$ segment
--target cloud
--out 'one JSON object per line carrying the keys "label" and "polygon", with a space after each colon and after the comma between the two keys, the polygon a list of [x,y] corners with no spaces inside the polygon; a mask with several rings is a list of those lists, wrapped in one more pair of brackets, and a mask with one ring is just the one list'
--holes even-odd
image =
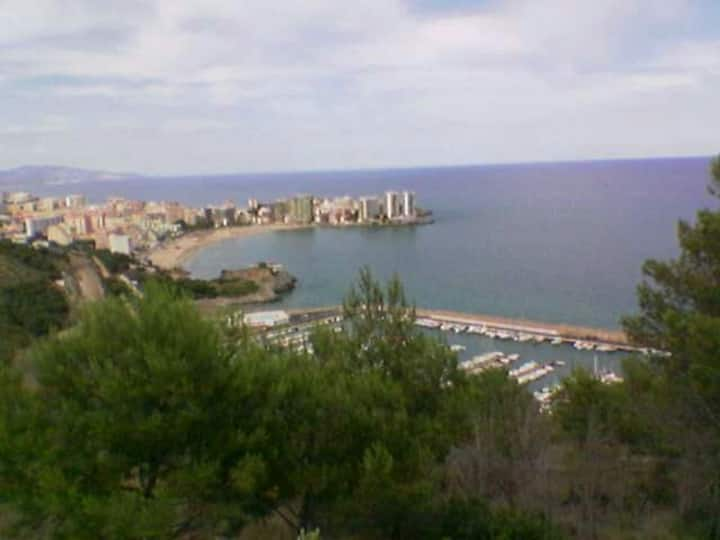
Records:
{"label": "cloud", "polygon": [[[596,0],[590,3],[573,0],[406,1],[369,0],[351,5],[333,0],[268,2],[264,1],[200,0],[97,2],[90,0],[9,0],[0,15],[0,96],[10,105],[5,121],[17,131],[43,125],[43,117],[67,114],[83,129],[60,141],[58,132],[37,133],[50,153],[57,147],[58,162],[67,155],[74,163],[90,157],[92,166],[142,169],[152,154],[151,167],[155,172],[190,172],[211,164],[216,170],[279,169],[596,157],[667,152],[680,153],[706,153],[716,141],[701,125],[688,141],[677,143],[670,133],[689,128],[699,109],[720,112],[720,99],[713,90],[720,82],[720,37],[693,32],[698,20],[708,16],[711,0]],[[653,114],[676,121],[661,141]],[[632,135],[633,144],[618,142]],[[23,159],[20,147],[12,157]]]}

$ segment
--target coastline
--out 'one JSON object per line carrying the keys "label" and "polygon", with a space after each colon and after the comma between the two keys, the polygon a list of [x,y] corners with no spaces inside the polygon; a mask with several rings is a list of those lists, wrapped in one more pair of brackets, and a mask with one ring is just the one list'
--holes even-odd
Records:
{"label": "coastline", "polygon": [[199,251],[209,246],[229,239],[240,238],[265,232],[308,229],[313,228],[347,228],[402,227],[428,225],[435,222],[429,216],[417,221],[404,223],[378,224],[345,224],[341,225],[313,224],[302,225],[292,224],[249,225],[226,227],[191,232],[166,242],[146,252],[146,257],[156,266],[165,270],[171,270],[180,268]]}
{"label": "coastline", "polygon": [[253,225],[229,227],[191,232],[180,237],[163,243],[147,252],[146,257],[156,266],[165,270],[180,268],[199,251],[209,246],[229,239],[240,238],[266,232],[289,230],[301,230],[309,227],[304,225],[272,224],[268,225]]}

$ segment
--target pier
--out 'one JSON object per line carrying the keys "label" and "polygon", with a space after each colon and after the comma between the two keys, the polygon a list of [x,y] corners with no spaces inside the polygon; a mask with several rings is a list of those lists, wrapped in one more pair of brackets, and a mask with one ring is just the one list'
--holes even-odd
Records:
{"label": "pier", "polygon": [[[474,326],[483,327],[506,332],[530,334],[548,339],[555,339],[570,343],[581,341],[598,346],[607,345],[615,347],[620,350],[639,351],[640,349],[631,345],[623,331],[609,329],[560,323],[543,322],[525,319],[519,319],[483,314],[475,314],[444,310],[416,308],[417,317],[453,325]],[[289,309],[288,313],[297,317],[311,317],[331,313],[341,313],[341,306],[326,306],[315,308],[305,308]]]}

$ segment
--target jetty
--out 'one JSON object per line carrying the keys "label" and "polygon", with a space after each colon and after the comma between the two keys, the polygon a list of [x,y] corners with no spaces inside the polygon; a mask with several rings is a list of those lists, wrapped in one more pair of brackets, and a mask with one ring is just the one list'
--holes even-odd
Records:
{"label": "jetty", "polygon": [[630,345],[626,335],[621,330],[616,330],[559,323],[553,323],[511,318],[482,314],[472,314],[452,311],[417,308],[417,316],[449,324],[460,325],[486,327],[508,332],[528,334],[534,336],[541,336],[551,339],[559,338],[564,341],[575,341],[580,340],[623,347]]}
{"label": "jetty", "polygon": [[[513,337],[521,341],[547,342],[554,345],[565,344],[580,344],[589,350],[610,351],[614,350],[637,351],[643,350],[631,345],[625,333],[620,330],[559,323],[545,322],[526,319],[513,318],[484,314],[477,314],[435,309],[417,308],[418,326],[456,332],[483,333],[493,338],[506,339]],[[300,308],[287,310],[292,316],[312,318],[320,314],[338,313],[342,310],[341,306],[326,306],[314,308]]]}

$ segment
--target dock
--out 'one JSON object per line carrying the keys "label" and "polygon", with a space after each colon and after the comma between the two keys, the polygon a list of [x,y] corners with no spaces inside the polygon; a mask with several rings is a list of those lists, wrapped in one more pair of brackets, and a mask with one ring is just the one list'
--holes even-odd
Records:
{"label": "dock", "polygon": [[457,324],[489,327],[512,332],[521,332],[540,335],[550,338],[560,338],[566,341],[573,341],[580,340],[624,347],[631,345],[623,331],[558,323],[541,322],[532,320],[511,318],[482,314],[471,314],[453,311],[417,308],[417,316],[453,324]]}
{"label": "dock", "polygon": [[[550,340],[555,339],[570,343],[581,341],[599,346],[606,345],[616,347],[621,350],[636,351],[641,349],[632,346],[624,332],[618,330],[560,323],[544,322],[526,319],[511,318],[485,314],[466,313],[447,310],[416,308],[417,317],[452,325],[484,327],[516,334],[521,333],[539,336]],[[291,315],[306,316],[341,312],[342,306],[325,306],[316,308],[300,308],[287,310]]]}

